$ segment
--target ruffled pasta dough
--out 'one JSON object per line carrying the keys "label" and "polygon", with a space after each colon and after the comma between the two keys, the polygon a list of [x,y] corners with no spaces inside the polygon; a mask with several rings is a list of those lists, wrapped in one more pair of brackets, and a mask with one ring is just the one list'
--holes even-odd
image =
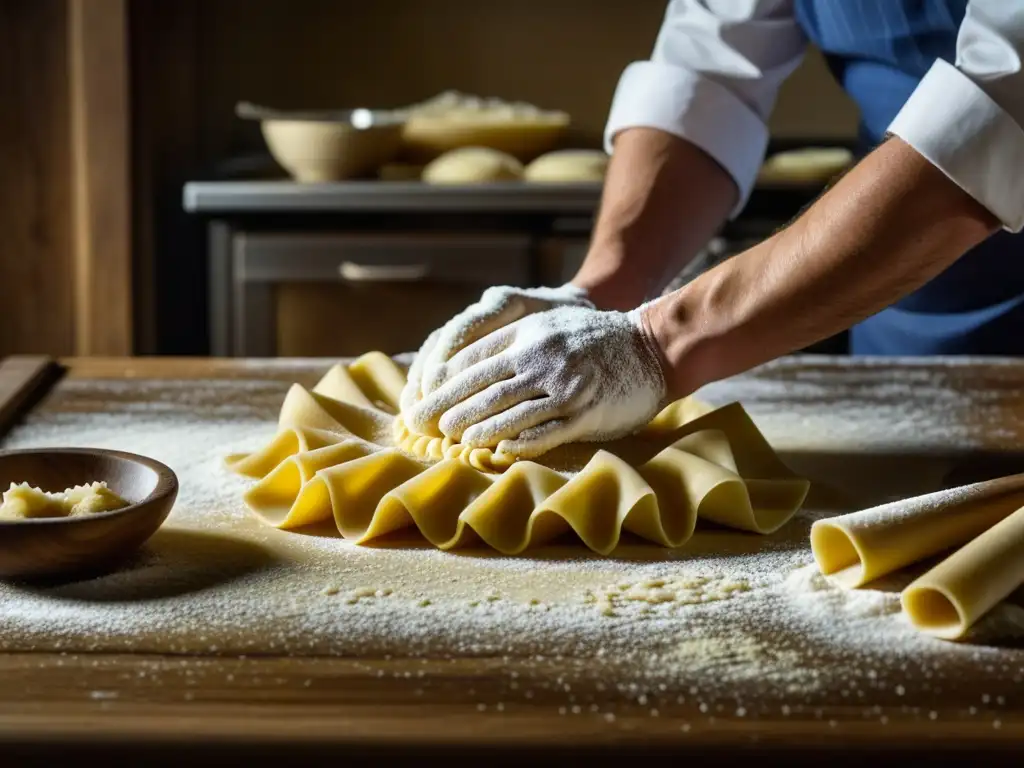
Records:
{"label": "ruffled pasta dough", "polygon": [[409,433],[396,412],[406,373],[387,356],[373,351],[347,366],[335,365],[311,391],[293,384],[281,409],[277,436],[260,451],[226,458],[230,470],[258,480],[245,494],[246,504],[264,521],[281,529],[296,529],[333,519],[342,536],[361,543],[413,525],[434,545],[445,550],[481,542],[505,554],[517,554],[571,531],[589,548],[604,555],[616,548],[623,530],[665,547],[679,547],[690,538],[698,518],[740,530],[768,534],[785,524],[802,504],[810,484],[794,475],[779,459],[738,402],[716,409],[690,398],[671,404],[636,435],[609,443],[564,445],[535,460],[521,460]]}

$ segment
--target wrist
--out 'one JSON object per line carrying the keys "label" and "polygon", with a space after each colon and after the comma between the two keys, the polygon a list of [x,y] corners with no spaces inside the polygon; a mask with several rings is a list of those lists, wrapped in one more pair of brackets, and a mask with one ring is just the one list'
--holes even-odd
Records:
{"label": "wrist", "polygon": [[592,244],[582,265],[570,282],[570,284],[585,292],[587,297],[598,309],[608,311],[628,311],[638,306],[647,298],[648,287],[636,270],[629,270],[625,247],[620,244]]}
{"label": "wrist", "polygon": [[656,351],[661,363],[669,401],[688,396],[706,384],[724,377],[721,362],[722,337],[711,325],[706,314],[699,310],[699,298],[684,289],[647,303],[637,310],[638,320],[643,331]]}

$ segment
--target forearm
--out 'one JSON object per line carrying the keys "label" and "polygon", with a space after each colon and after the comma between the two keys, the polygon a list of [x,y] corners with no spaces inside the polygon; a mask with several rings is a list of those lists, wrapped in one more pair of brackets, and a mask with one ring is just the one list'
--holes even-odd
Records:
{"label": "forearm", "polygon": [[671,395],[682,396],[711,381],[722,379],[829,337],[876,313],[929,281],[997,228],[997,219],[904,142],[893,137],[861,162],[791,225],[764,242],[726,262],[649,307],[644,317],[665,358]]}
{"label": "forearm", "polygon": [[656,129],[632,128],[619,134],[606,179],[602,201],[587,257],[572,283],[586,289],[600,309],[629,310],[657,293],[705,246],[723,223],[737,199],[737,189],[728,173],[705,153],[687,141]]}

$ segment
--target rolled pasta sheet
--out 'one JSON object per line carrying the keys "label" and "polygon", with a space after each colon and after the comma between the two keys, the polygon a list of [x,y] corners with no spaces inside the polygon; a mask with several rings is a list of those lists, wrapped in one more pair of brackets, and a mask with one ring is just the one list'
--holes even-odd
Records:
{"label": "rolled pasta sheet", "polygon": [[903,608],[913,625],[923,632],[944,639],[954,640],[962,638],[971,626],[1024,582],[1024,508],[1020,508],[967,544],[905,588],[901,597]]}
{"label": "rolled pasta sheet", "polygon": [[841,586],[851,588],[860,586],[916,562],[963,545],[1005,518],[1024,505],[1024,475],[1013,475],[929,494],[815,522],[810,533],[812,552],[820,572]]}

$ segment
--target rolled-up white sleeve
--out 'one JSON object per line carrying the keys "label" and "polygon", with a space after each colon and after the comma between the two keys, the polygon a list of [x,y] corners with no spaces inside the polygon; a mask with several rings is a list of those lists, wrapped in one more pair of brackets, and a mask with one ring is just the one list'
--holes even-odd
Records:
{"label": "rolled-up white sleeve", "polygon": [[1024,227],[1024,28],[1024,4],[1016,0],[971,0],[959,31],[955,66],[937,59],[887,130],[904,140],[1000,220],[1005,230],[1019,233]]}
{"label": "rolled-up white sleeve", "polygon": [[739,199],[730,216],[737,215],[746,203],[766,153],[769,135],[767,123],[782,82],[798,67],[808,43],[795,17],[791,0],[670,0],[650,61],[632,62],[622,74],[614,96],[604,135],[605,150],[613,154],[616,134],[630,127],[656,128],[692,142],[718,162],[730,174],[739,189]]}

